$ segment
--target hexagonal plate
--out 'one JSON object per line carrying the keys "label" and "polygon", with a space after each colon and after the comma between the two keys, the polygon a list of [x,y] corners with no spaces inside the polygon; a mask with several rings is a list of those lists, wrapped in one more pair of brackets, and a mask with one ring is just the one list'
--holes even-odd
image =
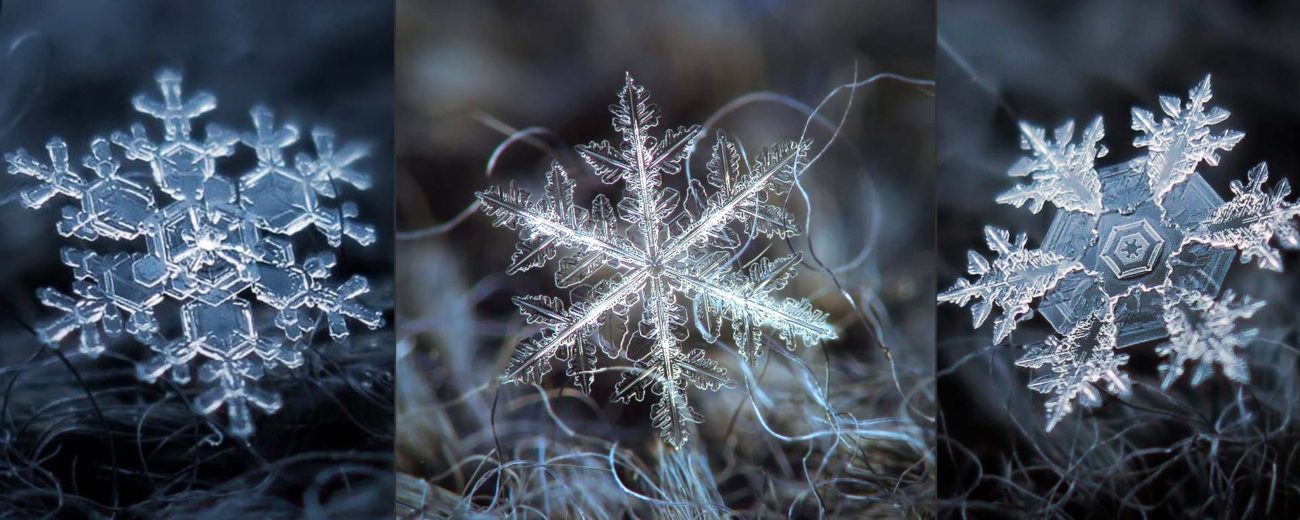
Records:
{"label": "hexagonal plate", "polygon": [[91,224],[98,234],[113,239],[131,239],[139,234],[141,225],[155,210],[153,194],[146,188],[124,179],[112,178],[100,180],[88,188],[81,201],[83,210],[90,218]]}
{"label": "hexagonal plate", "polygon": [[201,194],[204,182],[215,173],[215,161],[197,142],[167,142],[157,152],[151,166],[156,183],[163,191],[180,200],[196,198]]}
{"label": "hexagonal plate", "polygon": [[294,172],[276,168],[265,170],[247,178],[241,182],[240,196],[244,205],[260,227],[285,235],[297,233],[309,225],[317,208],[316,192]]}
{"label": "hexagonal plate", "polygon": [[278,309],[295,308],[305,303],[307,294],[310,288],[310,282],[306,274],[300,268],[288,268],[262,267],[260,271],[258,280],[253,287],[260,300]]}
{"label": "hexagonal plate", "polygon": [[149,287],[135,280],[134,264],[145,256],[119,253],[108,257],[96,256],[89,267],[99,272],[96,277],[100,282],[101,289],[118,307],[132,313],[148,309],[162,301],[164,294],[161,290]]}
{"label": "hexagonal plate", "polygon": [[1148,220],[1140,217],[1127,223],[1114,226],[1107,233],[1107,237],[1101,250],[1100,258],[1116,278],[1125,279],[1152,272],[1155,266],[1162,258],[1165,241],[1156,231]]}
{"label": "hexagonal plate", "polygon": [[181,313],[184,332],[189,340],[197,342],[199,350],[209,357],[220,359],[240,359],[253,351],[256,337],[251,316],[251,304],[247,301],[235,298],[215,305],[200,301],[191,301],[182,306]]}
{"label": "hexagonal plate", "polygon": [[[1069,276],[1043,299],[1038,309],[1059,333],[1065,333],[1079,319],[1109,298],[1118,298],[1116,310],[1119,348],[1160,338],[1167,335],[1161,315],[1162,301],[1157,293],[1141,290],[1161,285],[1175,263],[1169,257],[1183,241],[1183,230],[1197,224],[1224,202],[1199,175],[1194,175],[1170,191],[1165,200],[1165,213],[1153,202],[1143,170],[1144,160],[1137,159],[1100,169],[1105,212],[1097,216],[1063,211],[1057,212],[1041,247],[1078,260],[1098,274],[1100,280],[1079,274]],[[1233,251],[1208,248],[1178,259],[1177,281],[1185,287],[1216,295],[1235,255]],[[1138,264],[1112,257],[1118,269],[1109,265],[1105,253],[1125,245],[1121,239],[1137,233],[1149,243]]]}

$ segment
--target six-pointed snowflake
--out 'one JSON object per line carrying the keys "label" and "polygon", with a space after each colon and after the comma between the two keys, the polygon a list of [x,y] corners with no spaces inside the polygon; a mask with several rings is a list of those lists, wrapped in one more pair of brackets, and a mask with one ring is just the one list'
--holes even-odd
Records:
{"label": "six-pointed snowflake", "polygon": [[623,198],[615,205],[605,195],[597,195],[588,209],[574,202],[575,183],[557,162],[548,173],[540,201],[518,186],[493,187],[477,195],[495,225],[519,230],[521,240],[508,271],[512,274],[540,266],[564,249],[571,251],[559,261],[554,278],[557,287],[571,289],[568,301],[547,295],[514,298],[528,323],[542,326],[542,333],[519,344],[502,378],[503,382],[536,383],[551,369],[552,357],[567,362],[567,374],[583,392],[591,391],[598,348],[611,358],[627,357],[633,335],[648,343],[614,390],[613,399],[626,402],[656,395],[651,419],[665,441],[678,448],[688,441],[689,423],[702,420],[687,402],[687,387],[714,390],[730,384],[725,369],[704,355],[704,349],[683,350],[688,338],[688,304],[704,342],[717,341],[726,322],[738,349],[751,362],[764,353],[763,330],[771,332],[785,347],[809,346],[837,337],[825,314],[806,301],[774,297],[793,275],[802,257],[797,253],[774,259],[758,258],[744,266],[734,265],[747,241],[761,237],[781,239],[798,233],[794,218],[782,205],[801,169],[808,142],[786,142],[764,150],[747,167],[737,144],[719,132],[708,167],[707,184],[692,179],[685,193],[665,185],[665,176],[678,173],[701,129],[697,126],[668,130],[661,139],[647,133],[659,123],[658,109],[649,102],[649,93],[628,77],[612,110],[614,127],[622,136],[622,145],[601,141],[577,149],[604,184],[624,183]]}
{"label": "six-pointed snowflake", "polygon": [[[323,316],[335,341],[349,336],[345,318],[354,319],[373,329],[383,325],[382,313],[356,300],[370,289],[364,277],[354,276],[338,286],[328,281],[336,258],[326,250],[298,260],[291,238],[311,226],[336,248],[345,236],[365,246],[377,239],[374,228],[351,219],[358,214],[354,203],[329,206],[343,183],[365,190],[371,185],[368,176],[351,166],[366,153],[360,146],[335,148],[333,133],[322,129],[312,132],[316,155],[301,153],[289,162],[283,152],[299,140],[297,127],[275,126],[269,109],[252,109],[253,132],[240,134],[211,125],[201,139],[192,134],[192,120],[216,108],[216,98],[204,92],[185,99],[179,74],[165,70],[156,77],[163,99],[139,95],[133,101],[135,109],[162,122],[162,140],[153,140],[143,125],[92,141],[89,154],[78,165],[70,162],[67,144],[56,137],[47,143],[48,163],[21,150],[5,156],[9,173],[34,177],[40,183],[21,192],[23,205],[37,209],[59,195],[78,201],[80,206],[65,206],[57,230],[63,237],[117,242],[112,254],[66,247],[60,255],[76,276],[70,295],[47,287],[38,292],[41,302],[62,314],[37,326],[38,339],[55,348],[75,333],[80,352],[96,357],[109,346],[107,338],[127,333],[153,350],[153,358],[138,364],[138,376],[149,383],[165,376],[181,385],[192,381],[194,365],[205,388],[195,406],[208,415],[225,406],[230,432],[242,438],[254,433],[249,405],[270,414],[281,406],[281,396],[255,386],[268,368],[301,366],[303,344]],[[218,170],[219,159],[236,154],[238,143],[254,150],[257,161],[251,172],[229,177]],[[179,332],[171,337],[170,320],[158,320],[159,312],[179,313]],[[115,144],[129,161],[126,172],[113,150]],[[255,307],[255,301],[274,309],[274,316]]]}
{"label": "six-pointed snowflake", "polygon": [[992,264],[974,251],[968,254],[968,271],[976,280],[961,279],[938,300],[962,305],[979,298],[972,310],[977,328],[996,304],[1005,314],[996,322],[995,341],[1005,340],[1017,323],[1039,311],[1060,335],[1030,349],[1018,365],[1051,371],[1033,380],[1031,389],[1052,395],[1047,404],[1049,431],[1073,409],[1075,401],[1091,407],[1100,403],[1099,384],[1114,394],[1127,394],[1127,376],[1120,371],[1127,358],[1115,349],[1169,337],[1156,351],[1167,358],[1161,369],[1165,388],[1180,376],[1186,362],[1199,362],[1191,382],[1198,385],[1220,365],[1230,380],[1248,382],[1247,368],[1237,349],[1247,346],[1257,331],[1237,329],[1236,321],[1250,317],[1263,303],[1246,299],[1237,304],[1230,291],[1215,299],[1232,260],[1240,251],[1243,264],[1257,258],[1259,266],[1280,271],[1281,258],[1271,239],[1287,250],[1300,247],[1300,235],[1292,221],[1300,212],[1284,179],[1271,193],[1263,189],[1268,170],[1263,163],[1250,171],[1247,185],[1233,182],[1234,200],[1225,203],[1195,171],[1200,164],[1217,165],[1220,151],[1231,150],[1245,135],[1235,131],[1213,132],[1210,127],[1226,120],[1230,112],[1208,105],[1212,95],[1208,76],[1191,90],[1186,102],[1170,95],[1159,98],[1164,119],[1138,107],[1132,111],[1133,146],[1147,149],[1146,155],[1120,164],[1098,168],[1095,161],[1108,153],[1099,143],[1104,133],[1100,118],[1088,126],[1080,143],[1073,143],[1073,123],[1063,125],[1049,142],[1044,130],[1022,123],[1022,147],[1033,154],[1012,166],[1011,177],[1030,177],[1031,184],[1019,185],[997,198],[998,202],[1030,208],[1035,214],[1048,202],[1058,209],[1041,249],[1027,249],[1024,235],[1011,245],[1007,231],[988,229],[988,246],[1000,255]]}

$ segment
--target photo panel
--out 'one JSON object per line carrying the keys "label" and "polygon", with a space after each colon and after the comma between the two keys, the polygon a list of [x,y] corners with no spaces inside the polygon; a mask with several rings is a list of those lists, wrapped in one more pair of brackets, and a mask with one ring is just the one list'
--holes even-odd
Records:
{"label": "photo panel", "polygon": [[0,179],[0,251],[5,319],[0,332],[0,516],[18,518],[380,518],[393,514],[393,313],[393,6],[384,2],[161,2],[4,1],[0,6],[0,142],[8,175]]}
{"label": "photo panel", "polygon": [[525,4],[506,2],[462,4],[405,0],[398,2],[397,44],[398,514],[414,517],[529,516],[562,518],[691,517],[929,517],[934,512],[933,269],[934,8],[924,2],[900,4],[694,2]]}
{"label": "photo panel", "polygon": [[1287,518],[1297,516],[1294,413],[1297,408],[1295,329],[1296,231],[1289,183],[1296,179],[1300,54],[1293,43],[1297,11],[1290,5],[1091,2],[1062,7],[1012,1],[973,3],[940,1],[938,20],[938,278],[937,353],[941,517],[1146,517]]}

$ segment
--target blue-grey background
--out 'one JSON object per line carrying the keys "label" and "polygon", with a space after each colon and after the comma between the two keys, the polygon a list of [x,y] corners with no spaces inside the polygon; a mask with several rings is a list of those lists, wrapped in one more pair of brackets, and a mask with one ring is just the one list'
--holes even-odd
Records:
{"label": "blue-grey background", "polygon": [[[25,326],[47,315],[33,294],[42,285],[68,290],[72,275],[58,260],[58,248],[73,244],[54,233],[60,200],[39,211],[26,210],[10,198],[0,209],[0,298],[7,319],[0,325],[0,479],[0,510],[22,517],[103,515],[271,518],[320,515],[381,517],[391,514],[392,374],[391,331],[360,335],[355,343],[339,347],[323,344],[300,374],[278,378],[273,386],[284,395],[284,407],[275,417],[255,414],[259,433],[245,446],[230,438],[216,447],[202,441],[211,431],[186,407],[175,387],[135,383],[130,362],[145,353],[127,343],[99,361],[69,356],[75,374],[51,352],[40,351]],[[207,90],[217,95],[218,109],[199,120],[242,130],[250,127],[247,111],[258,102],[274,109],[279,121],[296,121],[305,132],[314,125],[329,126],[344,140],[362,140],[372,147],[363,164],[376,183],[369,192],[348,191],[361,207],[361,218],[376,225],[381,240],[367,249],[348,243],[339,252],[338,274],[364,273],[378,290],[378,303],[391,302],[392,259],[393,5],[384,1],[4,1],[0,5],[0,151],[22,147],[41,155],[47,138],[57,135],[67,140],[74,161],[86,153],[90,138],[125,129],[133,122],[152,123],[131,108],[129,99],[138,91],[155,95],[154,73],[165,66],[184,72],[186,91]],[[31,180],[0,175],[0,193],[9,196]]]}

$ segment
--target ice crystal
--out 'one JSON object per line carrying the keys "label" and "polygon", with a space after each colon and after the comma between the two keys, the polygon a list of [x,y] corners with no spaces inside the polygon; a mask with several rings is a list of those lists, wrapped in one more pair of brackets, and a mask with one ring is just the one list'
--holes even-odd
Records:
{"label": "ice crystal", "polygon": [[968,271],[979,280],[958,279],[953,287],[939,295],[939,301],[963,305],[980,298],[971,308],[978,328],[996,303],[1005,313],[995,322],[994,341],[1003,342],[1020,320],[1041,313],[1059,334],[1030,349],[1017,363],[1021,366],[1049,371],[1032,382],[1030,388],[1051,395],[1047,404],[1049,431],[1074,409],[1076,400],[1086,406],[1100,404],[1099,387],[1120,395],[1127,394],[1127,376],[1120,371],[1128,356],[1115,354],[1117,349],[1169,337],[1156,351],[1167,358],[1161,369],[1165,388],[1182,375],[1184,363],[1199,362],[1191,384],[1201,383],[1219,365],[1233,382],[1248,383],[1247,367],[1238,350],[1255,338],[1254,330],[1238,330],[1236,321],[1250,317],[1263,303],[1247,299],[1237,305],[1231,292],[1214,299],[1238,250],[1244,263],[1256,258],[1260,267],[1281,270],[1280,253],[1269,244],[1275,235],[1281,248],[1300,248],[1300,234],[1290,220],[1300,214],[1296,204],[1285,200],[1291,190],[1285,180],[1266,193],[1267,167],[1262,164],[1249,172],[1247,185],[1233,182],[1234,200],[1225,203],[1196,171],[1200,164],[1217,165],[1220,151],[1231,150],[1245,135],[1231,130],[1213,133],[1211,127],[1228,119],[1228,111],[1207,105],[1212,95],[1209,76],[1192,88],[1186,102],[1172,96],[1160,97],[1163,120],[1143,109],[1133,109],[1134,148],[1146,148],[1145,156],[1099,169],[1094,162],[1108,153],[1100,141],[1104,133],[1100,118],[1093,121],[1076,144],[1071,122],[1059,128],[1050,142],[1044,130],[1022,122],[1022,147],[1032,153],[1011,166],[1010,177],[1031,177],[1031,184],[1017,186],[996,200],[1038,213],[1049,202],[1058,210],[1040,250],[1026,250],[1023,234],[1010,244],[1007,232],[990,228],[986,232],[989,247],[1000,255],[992,264],[975,252],[968,253]]}
{"label": "ice crystal", "polygon": [[[9,173],[28,176],[40,181],[20,194],[24,206],[38,209],[60,195],[80,204],[64,207],[56,229],[63,237],[114,242],[112,254],[66,247],[60,256],[76,278],[70,295],[48,287],[38,290],[39,300],[60,314],[36,327],[39,341],[57,348],[75,333],[79,352],[96,357],[124,332],[151,348],[153,357],[138,364],[137,377],[151,383],[164,376],[181,385],[191,382],[195,366],[204,389],[194,406],[207,415],[225,407],[231,434],[246,438],[254,432],[251,407],[272,414],[282,406],[281,396],[256,386],[268,369],[299,367],[304,361],[301,349],[322,316],[334,340],[348,337],[347,317],[374,329],[383,324],[382,313],[357,300],[370,289],[364,276],[354,276],[337,286],[329,281],[336,258],[326,250],[298,260],[292,238],[312,226],[334,247],[346,236],[364,246],[376,241],[375,229],[351,219],[358,214],[354,203],[329,204],[344,183],[363,190],[370,186],[368,175],[352,167],[367,152],[357,145],[336,149],[333,134],[325,129],[312,132],[315,154],[300,153],[290,163],[283,154],[299,140],[296,126],[275,126],[270,110],[252,109],[253,132],[240,134],[210,124],[201,139],[191,132],[194,119],[216,108],[216,98],[207,92],[184,98],[181,75],[165,70],[156,77],[162,99],[139,95],[132,100],[135,109],[162,122],[162,140],[153,139],[144,125],[93,140],[80,168],[69,160],[68,146],[56,137],[46,145],[48,162],[20,150],[5,157]],[[236,154],[239,143],[253,150],[258,161],[251,171],[235,176],[218,170],[219,160]],[[172,320],[159,321],[159,313],[179,313],[180,333],[170,338]],[[113,152],[120,147],[126,166]],[[255,303],[262,303],[275,313],[256,308]]]}
{"label": "ice crystal", "polygon": [[1259,267],[1281,272],[1281,259],[1279,251],[1268,244],[1275,235],[1282,248],[1289,249],[1300,249],[1300,234],[1290,220],[1300,215],[1300,205],[1284,200],[1290,193],[1290,185],[1286,179],[1280,180],[1271,192],[1264,192],[1263,185],[1268,179],[1267,165],[1262,163],[1248,172],[1248,185],[1243,185],[1238,179],[1232,182],[1230,188],[1235,197],[1221,206],[1197,228],[1189,234],[1190,239],[1222,248],[1231,248],[1240,251],[1243,264],[1257,258]]}
{"label": "ice crystal", "polygon": [[1072,412],[1076,400],[1085,407],[1095,407],[1101,404],[1100,386],[1112,394],[1127,395],[1130,387],[1128,376],[1119,369],[1127,360],[1127,356],[1115,352],[1116,326],[1109,307],[1102,307],[1095,310],[1077,323],[1065,335],[1048,337],[1042,344],[1033,346],[1015,363],[1019,366],[1035,369],[1047,367],[1049,372],[1033,379],[1028,386],[1031,390],[1051,395],[1046,404],[1049,430]]}
{"label": "ice crystal", "polygon": [[1197,385],[1213,375],[1215,364],[1221,365],[1225,376],[1241,384],[1249,381],[1249,373],[1245,362],[1236,351],[1249,344],[1259,332],[1255,329],[1238,330],[1235,321],[1249,318],[1265,304],[1261,301],[1256,301],[1246,297],[1237,303],[1234,292],[1226,289],[1218,301],[1211,296],[1190,291],[1175,290],[1165,298],[1164,320],[1170,335],[1170,342],[1157,348],[1157,352],[1169,358],[1159,367],[1163,375],[1162,386],[1167,388],[1184,373],[1184,365],[1189,362],[1199,362],[1191,380],[1191,385]]}
{"label": "ice crystal", "polygon": [[808,301],[774,296],[794,274],[801,259],[798,253],[773,260],[762,258],[738,268],[733,259],[748,239],[790,237],[798,232],[793,216],[782,205],[803,165],[808,142],[785,142],[764,150],[747,167],[737,144],[719,132],[708,167],[707,184],[691,179],[685,193],[665,185],[665,176],[678,173],[701,129],[697,126],[674,128],[657,139],[647,133],[659,124],[659,113],[646,90],[628,76],[611,111],[622,145],[601,141],[577,148],[579,154],[604,184],[623,183],[623,197],[616,206],[604,194],[595,196],[589,208],[575,203],[575,183],[557,162],[548,171],[542,197],[536,201],[520,186],[492,187],[478,194],[484,212],[499,226],[519,230],[520,241],[507,272],[512,274],[539,267],[565,249],[569,253],[560,259],[553,279],[558,288],[570,289],[569,301],[554,296],[531,296],[514,298],[528,323],[542,326],[541,334],[523,341],[512,355],[502,382],[537,383],[550,371],[553,357],[567,362],[566,373],[583,392],[591,392],[598,349],[611,358],[626,358],[634,336],[650,343],[615,387],[613,399],[624,402],[643,400],[649,392],[658,398],[651,408],[652,422],[666,442],[680,448],[688,439],[689,423],[703,420],[688,403],[688,387],[711,390],[730,385],[725,368],[705,356],[704,349],[684,350],[689,337],[687,307],[689,301],[705,343],[719,339],[725,321],[738,348],[751,362],[764,352],[763,331],[770,331],[785,347],[809,346],[837,337],[824,312],[814,309]]}
{"label": "ice crystal", "polygon": [[995,341],[1000,342],[1010,335],[1016,324],[1030,315],[1032,303],[1052,289],[1069,273],[1083,269],[1079,263],[1054,252],[1026,248],[1027,236],[1020,233],[1012,243],[1008,231],[990,226],[985,228],[985,237],[988,248],[999,255],[992,263],[975,251],[968,251],[967,273],[978,277],[975,282],[960,278],[953,287],[939,295],[939,301],[965,306],[972,299],[983,300],[971,306],[974,327],[979,328],[990,314],[994,304],[1002,310],[1003,315],[995,320]]}
{"label": "ice crystal", "polygon": [[1230,129],[1214,135],[1209,128],[1227,119],[1231,113],[1221,108],[1205,106],[1212,98],[1210,79],[1208,75],[1193,88],[1185,105],[1177,96],[1160,96],[1159,104],[1167,118],[1157,122],[1153,113],[1141,108],[1133,108],[1131,128],[1141,133],[1133,141],[1133,146],[1148,149],[1145,163],[1146,175],[1151,192],[1156,201],[1162,201],[1172,188],[1194,174],[1197,166],[1202,162],[1213,166],[1218,164],[1218,150],[1229,151],[1244,137],[1244,133]]}

